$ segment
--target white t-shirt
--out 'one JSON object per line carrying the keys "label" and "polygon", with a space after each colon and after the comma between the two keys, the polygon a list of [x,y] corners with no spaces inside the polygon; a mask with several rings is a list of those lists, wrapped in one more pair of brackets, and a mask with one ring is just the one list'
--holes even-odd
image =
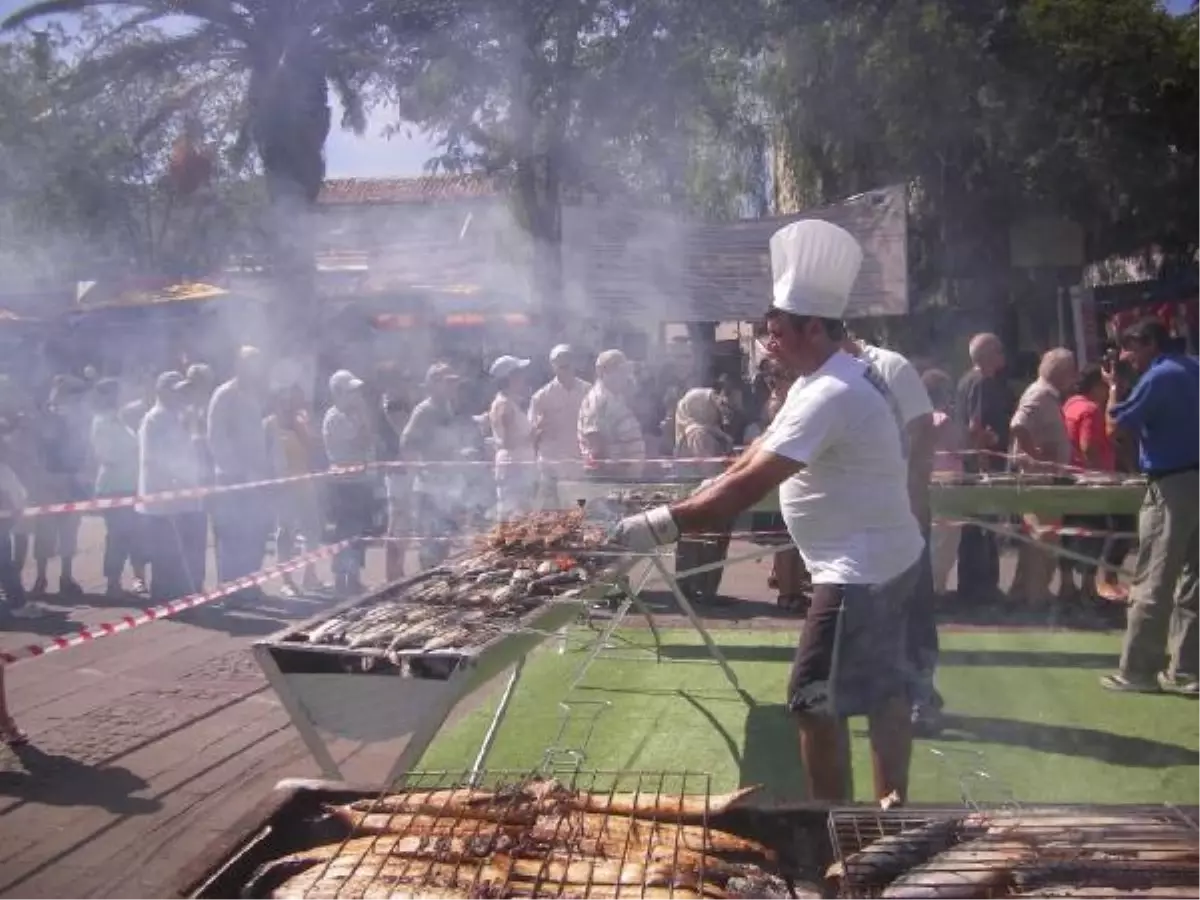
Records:
{"label": "white t-shirt", "polygon": [[923,548],[921,533],[911,511],[907,489],[907,467],[902,450],[901,432],[887,389],[871,367],[839,350],[816,373],[796,381],[764,438],[762,448],[806,466],[780,486],[780,506],[787,528],[816,584],[881,584],[899,575],[916,562]]}
{"label": "white t-shirt", "polygon": [[893,351],[866,344],[860,344],[860,358],[875,367],[894,396],[901,420],[905,426],[920,416],[932,414],[933,408],[927,391],[916,369],[906,357]]}

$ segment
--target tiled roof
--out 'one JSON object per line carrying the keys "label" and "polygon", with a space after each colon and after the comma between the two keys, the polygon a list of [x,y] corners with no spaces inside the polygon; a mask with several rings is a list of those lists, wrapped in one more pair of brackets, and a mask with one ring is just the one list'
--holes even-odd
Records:
{"label": "tiled roof", "polygon": [[499,195],[501,188],[496,179],[483,174],[467,174],[405,178],[335,178],[326,180],[318,197],[318,203],[322,205],[410,204],[422,204],[480,199]]}

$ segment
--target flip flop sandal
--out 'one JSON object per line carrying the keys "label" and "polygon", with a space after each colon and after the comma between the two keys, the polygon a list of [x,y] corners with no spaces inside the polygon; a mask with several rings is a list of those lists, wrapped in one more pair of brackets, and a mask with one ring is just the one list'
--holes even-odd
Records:
{"label": "flip flop sandal", "polygon": [[1101,686],[1107,690],[1117,692],[1151,694],[1160,693],[1161,689],[1158,683],[1133,681],[1118,673],[1113,673],[1100,678]]}
{"label": "flip flop sandal", "polygon": [[1196,679],[1184,678],[1172,678],[1165,672],[1159,672],[1157,678],[1158,685],[1163,692],[1189,697],[1197,697],[1200,692],[1200,686]]}

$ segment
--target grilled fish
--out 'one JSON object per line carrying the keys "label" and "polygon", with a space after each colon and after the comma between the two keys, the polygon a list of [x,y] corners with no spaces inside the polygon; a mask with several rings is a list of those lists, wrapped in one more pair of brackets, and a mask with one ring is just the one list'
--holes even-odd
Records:
{"label": "grilled fish", "polygon": [[568,791],[556,782],[543,782],[548,788],[544,793],[547,798],[561,798],[567,807],[581,811],[606,813],[644,818],[691,822],[703,820],[707,816],[714,816],[726,812],[738,802],[759,790],[757,785],[744,787],[725,794],[708,797],[655,792],[592,793]]}
{"label": "grilled fish", "polygon": [[982,838],[968,842],[936,855],[927,862],[907,871],[884,889],[881,896],[890,900],[912,900],[916,898],[969,898],[993,895],[1012,881],[1014,867],[1034,858],[1036,852],[1025,843]]}
{"label": "grilled fish", "polygon": [[948,849],[958,840],[962,823],[961,819],[952,818],[936,821],[881,838],[846,858],[844,862],[836,862],[825,872],[828,878],[841,879],[849,876],[857,886],[882,886],[909,869]]}

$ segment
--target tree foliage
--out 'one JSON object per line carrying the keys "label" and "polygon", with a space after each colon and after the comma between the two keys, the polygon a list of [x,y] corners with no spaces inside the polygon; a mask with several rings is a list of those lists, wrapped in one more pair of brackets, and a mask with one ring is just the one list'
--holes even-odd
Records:
{"label": "tree foliage", "polygon": [[906,182],[913,186],[917,275],[927,286],[944,276],[993,272],[1008,266],[1008,227],[1026,218],[1049,215],[1073,220],[1084,228],[1089,259],[1144,252],[1157,245],[1174,258],[1191,260],[1196,250],[1197,192],[1196,168],[1197,50],[1196,14],[1174,18],[1151,0],[845,0],[781,5],[776,10],[777,41],[763,86],[772,108],[794,202],[804,205],[826,202],[887,183]]}
{"label": "tree foliage", "polygon": [[694,197],[692,187],[719,185],[744,176],[744,159],[735,152],[722,154],[711,149],[730,137],[744,135],[753,126],[742,117],[747,55],[756,40],[757,16],[739,17],[738,10],[756,3],[671,0],[515,0],[509,3],[463,3],[450,26],[408,49],[406,73],[419,72],[398,89],[399,114],[441,137],[443,153],[435,165],[453,170],[480,169],[506,175],[511,181],[516,216],[534,239],[536,291],[546,297],[559,296],[558,247],[561,236],[560,208],[564,190],[594,193],[604,197],[635,196],[643,203],[685,204]]}
{"label": "tree foliage", "polygon": [[[131,78],[102,87],[82,100],[66,93],[67,77],[78,59],[107,29],[90,17],[84,17],[70,34],[58,28],[0,43],[0,189],[0,273],[21,281],[86,279],[113,268],[180,277],[211,273],[248,236],[255,191],[247,189],[244,174],[222,164],[221,148],[233,139],[214,126],[205,145],[194,152],[211,153],[216,164],[211,178],[184,197],[167,176],[171,151],[182,136],[183,122],[149,130],[143,125],[178,89],[180,78]],[[193,107],[191,122],[219,122],[226,116],[225,97],[215,93]]]}

